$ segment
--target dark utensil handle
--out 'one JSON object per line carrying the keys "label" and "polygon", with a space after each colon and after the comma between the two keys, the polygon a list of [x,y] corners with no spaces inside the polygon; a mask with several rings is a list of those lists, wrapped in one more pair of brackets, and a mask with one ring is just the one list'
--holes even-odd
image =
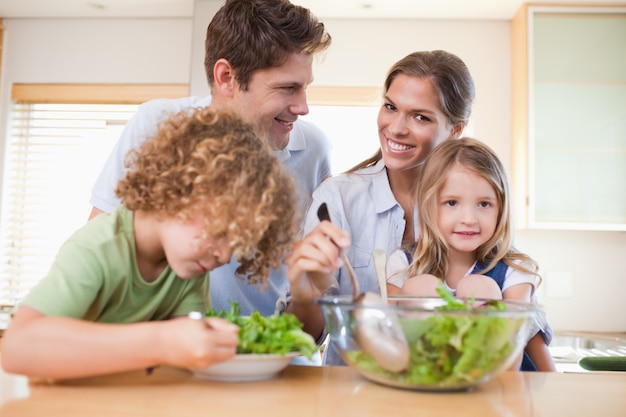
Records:
{"label": "dark utensil handle", "polygon": [[[341,250],[341,254],[345,269],[346,269],[351,280],[353,287],[354,295],[355,300],[360,294],[360,289],[356,274],[344,250]],[[324,201],[319,207],[317,213],[319,221],[327,221],[332,222],[327,205]]]}

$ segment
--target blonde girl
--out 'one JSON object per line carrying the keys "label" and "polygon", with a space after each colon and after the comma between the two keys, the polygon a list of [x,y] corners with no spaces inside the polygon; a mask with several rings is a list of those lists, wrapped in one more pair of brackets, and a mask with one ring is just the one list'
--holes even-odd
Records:
{"label": "blonde girl", "polygon": [[[541,281],[536,262],[526,254],[519,251],[513,246],[513,229],[511,216],[509,187],[505,169],[496,154],[485,143],[469,138],[444,141],[432,151],[423,167],[417,187],[417,196],[419,235],[408,270],[391,275],[388,281],[388,292],[419,296],[436,296],[435,289],[443,283],[452,293],[461,298],[470,297],[530,301]],[[554,370],[547,346],[551,340],[550,329],[543,315],[537,322],[528,346],[528,353],[538,370]]]}

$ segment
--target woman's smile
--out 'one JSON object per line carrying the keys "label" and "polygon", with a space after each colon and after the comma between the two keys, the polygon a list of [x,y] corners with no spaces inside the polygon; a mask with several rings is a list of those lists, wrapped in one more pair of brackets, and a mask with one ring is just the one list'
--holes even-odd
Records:
{"label": "woman's smile", "polygon": [[385,136],[385,137],[389,151],[394,152],[404,152],[415,148],[415,146],[403,144],[399,142],[395,141],[387,136]]}

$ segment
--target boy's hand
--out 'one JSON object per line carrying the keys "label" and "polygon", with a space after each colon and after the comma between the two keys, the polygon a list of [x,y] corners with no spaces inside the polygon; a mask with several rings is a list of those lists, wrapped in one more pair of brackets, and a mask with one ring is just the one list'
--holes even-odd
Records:
{"label": "boy's hand", "polygon": [[163,322],[159,334],[160,345],[162,349],[162,364],[185,368],[203,368],[215,363],[231,359],[236,353],[238,338],[239,327],[220,318],[208,317],[200,320],[187,318],[182,318]]}

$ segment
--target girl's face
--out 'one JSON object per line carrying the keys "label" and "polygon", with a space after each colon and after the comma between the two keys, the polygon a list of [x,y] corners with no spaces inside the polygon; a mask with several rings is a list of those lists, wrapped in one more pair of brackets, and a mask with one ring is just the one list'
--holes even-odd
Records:
{"label": "girl's face", "polygon": [[450,171],[443,186],[438,195],[438,225],[440,232],[452,251],[471,253],[475,252],[477,248],[487,242],[493,235],[497,225],[499,209],[499,205],[495,190],[487,180],[481,177],[457,164]]}
{"label": "girl's face", "polygon": [[440,103],[437,94],[428,78],[419,78],[402,74],[395,77],[385,95],[383,103],[378,115],[378,129],[380,143],[385,164],[388,170],[402,171],[414,168],[422,164],[429,153],[437,144],[451,137],[459,134],[462,126],[453,127],[440,108]]}
{"label": "girl's face", "polygon": [[233,252],[226,237],[218,237],[204,236],[206,226],[203,216],[197,215],[186,221],[173,217],[169,218],[160,223],[160,237],[167,262],[174,272],[181,278],[188,279],[205,274],[209,271],[229,262]]}

